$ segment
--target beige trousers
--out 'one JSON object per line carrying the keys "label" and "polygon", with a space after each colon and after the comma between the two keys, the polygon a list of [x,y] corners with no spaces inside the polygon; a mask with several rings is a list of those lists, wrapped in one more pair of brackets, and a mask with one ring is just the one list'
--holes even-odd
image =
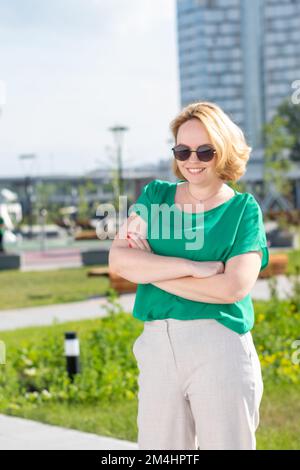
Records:
{"label": "beige trousers", "polygon": [[259,423],[259,408],[263,392],[263,384],[260,363],[250,331],[245,334],[239,334],[212,319],[181,320],[165,319],[144,322],[144,329],[133,344],[133,352],[138,364],[138,443],[139,449],[192,450],[256,450],[255,432]]}

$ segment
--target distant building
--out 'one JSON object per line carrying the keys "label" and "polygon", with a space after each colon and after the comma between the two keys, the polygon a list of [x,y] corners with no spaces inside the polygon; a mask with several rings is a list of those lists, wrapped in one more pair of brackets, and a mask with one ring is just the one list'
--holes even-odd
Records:
{"label": "distant building", "polygon": [[[0,177],[0,191],[6,187],[17,194],[25,215],[29,213],[33,205],[40,204],[41,193],[44,193],[43,200],[46,198],[47,204],[55,204],[59,206],[77,206],[80,199],[80,189],[88,183],[93,183],[92,189],[86,189],[85,196],[87,203],[91,206],[95,203],[103,203],[113,201],[112,175],[110,170],[102,169],[96,169],[82,175],[44,175],[28,177],[24,178],[19,176],[5,177]],[[171,160],[160,160],[157,164],[151,163],[138,168],[123,169],[124,192],[128,197],[128,203],[135,201],[141,192],[143,186],[152,180],[157,178],[176,181],[176,177],[172,174],[171,165]]]}
{"label": "distant building", "polygon": [[[251,164],[244,179],[248,181],[259,181],[262,177],[262,160],[263,150],[262,127],[273,115],[277,107],[283,99],[291,96],[294,91],[291,86],[294,81],[300,78],[300,0],[177,0],[177,21],[181,107],[192,102],[206,100],[218,103],[244,131],[248,141],[254,150],[251,159]],[[300,171],[291,173],[291,178],[295,179],[295,198],[300,208]]]}

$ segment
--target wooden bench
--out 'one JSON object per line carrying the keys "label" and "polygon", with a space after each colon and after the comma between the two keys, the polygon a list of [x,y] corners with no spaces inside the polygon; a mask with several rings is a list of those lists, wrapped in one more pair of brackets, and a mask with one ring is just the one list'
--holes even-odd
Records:
{"label": "wooden bench", "polygon": [[124,293],[136,292],[137,284],[134,283],[125,279],[118,275],[111,272],[110,271],[108,266],[103,266],[101,267],[93,268],[88,271],[87,275],[90,277],[104,276],[108,276],[110,280],[110,283],[111,287],[115,289],[119,294]]}
{"label": "wooden bench", "polygon": [[103,266],[94,268],[88,270],[87,274],[89,277],[98,276],[109,276],[109,267],[107,266]]}
{"label": "wooden bench", "polygon": [[271,254],[270,252],[269,259],[269,263],[267,267],[262,271],[260,272],[259,277],[260,278],[268,278],[272,276],[277,275],[285,274],[287,270],[288,262],[288,255],[286,254],[277,254],[275,253]]}

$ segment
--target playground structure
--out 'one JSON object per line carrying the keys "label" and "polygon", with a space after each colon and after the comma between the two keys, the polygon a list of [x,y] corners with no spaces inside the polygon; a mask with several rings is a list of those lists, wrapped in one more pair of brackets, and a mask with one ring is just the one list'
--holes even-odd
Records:
{"label": "playground structure", "polygon": [[0,217],[3,219],[5,228],[4,233],[3,242],[4,246],[8,244],[17,244],[17,237],[14,232],[16,225],[22,221],[22,207],[18,200],[17,194],[13,192],[8,189],[2,189],[0,192]]}

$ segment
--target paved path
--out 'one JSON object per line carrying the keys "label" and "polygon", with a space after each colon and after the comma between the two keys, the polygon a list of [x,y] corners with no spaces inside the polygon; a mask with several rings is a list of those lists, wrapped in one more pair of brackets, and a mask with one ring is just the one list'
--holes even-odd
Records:
{"label": "paved path", "polygon": [[71,240],[62,240],[48,239],[44,250],[40,250],[40,240],[37,239],[31,240],[22,241],[22,247],[19,247],[19,254],[21,254],[21,271],[34,271],[38,270],[42,271],[63,268],[78,267],[82,266],[81,251],[92,250],[102,248],[109,248],[112,243],[112,239],[104,240],[83,240],[79,241]]}
{"label": "paved path", "polygon": [[21,252],[21,271],[36,271],[53,270],[61,268],[81,267],[82,263],[80,250],[75,248],[60,248],[48,250],[44,252],[40,251]]}
{"label": "paved path", "polygon": [[41,423],[20,418],[4,416],[0,414],[0,450],[138,450],[138,443],[111,438],[98,435]]}
{"label": "paved path", "polygon": [[[45,306],[6,310],[0,310],[0,330],[2,331],[33,326],[42,326],[51,325],[55,320],[61,323],[76,320],[80,320],[103,317],[107,314],[106,310],[103,306],[107,305],[107,300],[105,296],[98,298],[79,302],[75,302]],[[126,311],[131,311],[134,303],[135,293],[131,294],[124,294],[120,296],[120,302],[125,310]]]}
{"label": "paved path", "polygon": [[[270,296],[268,284],[268,279],[258,279],[252,290],[251,295],[253,300],[269,300]],[[278,275],[274,277],[277,281],[278,285],[277,287],[280,300],[287,297],[287,295],[291,293],[292,282],[295,278],[295,276],[288,277],[284,275]]]}
{"label": "paved path", "polygon": [[[58,322],[64,322],[104,317],[107,313],[105,307],[107,300],[105,296],[84,301],[36,307],[18,309],[0,310],[0,331],[11,330],[33,326],[42,326],[51,325],[55,319]],[[264,279],[258,279],[251,293],[253,299],[267,300],[269,296],[268,280]],[[289,279],[285,276],[281,275],[276,277],[278,282],[279,297],[283,299],[291,289],[291,285]],[[135,293],[119,295],[119,301],[125,311],[131,312],[134,304]]]}

